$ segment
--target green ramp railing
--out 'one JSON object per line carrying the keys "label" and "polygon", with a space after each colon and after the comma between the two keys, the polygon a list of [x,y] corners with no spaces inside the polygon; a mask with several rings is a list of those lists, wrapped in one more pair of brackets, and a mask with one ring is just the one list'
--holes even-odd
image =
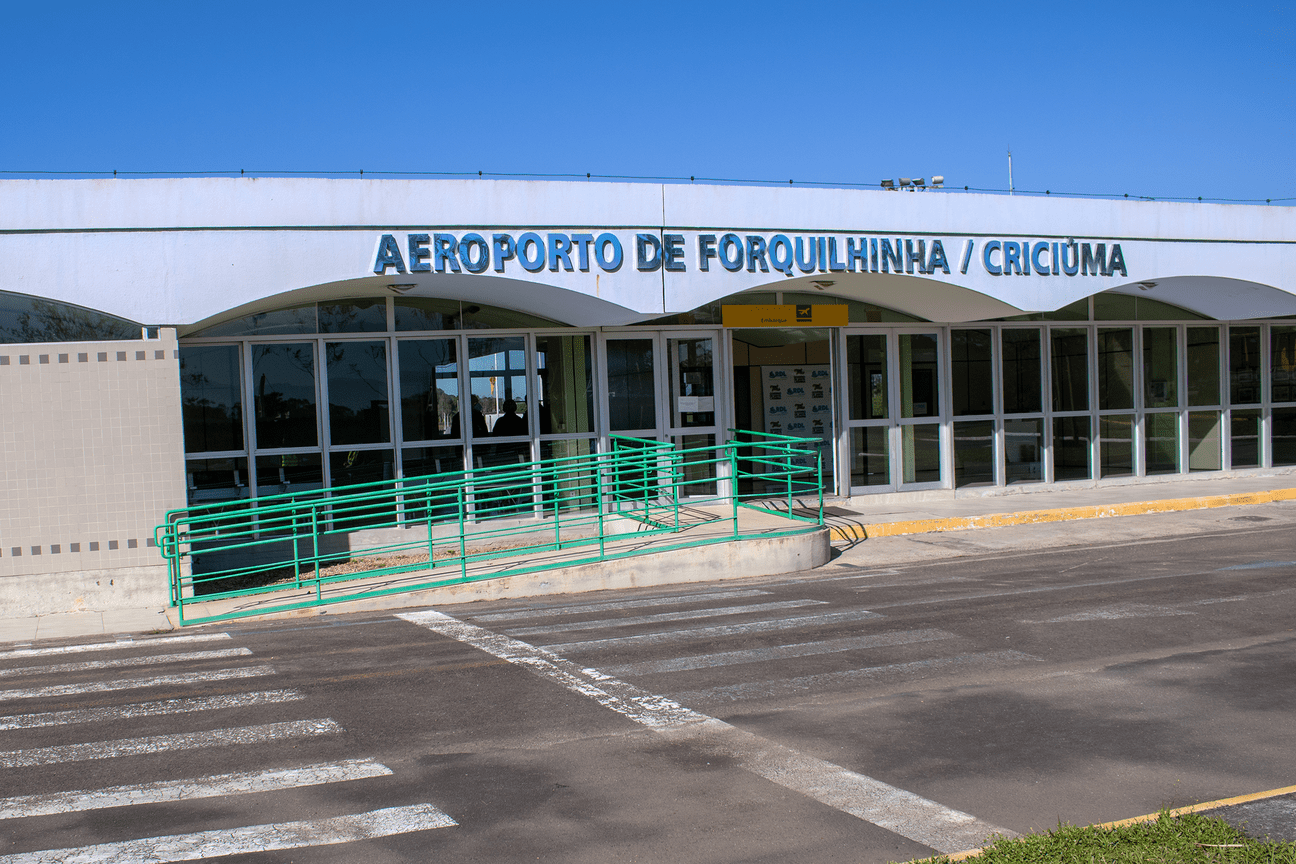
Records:
{"label": "green ramp railing", "polygon": [[[612,435],[610,452],[569,454],[549,459],[194,506],[169,512],[154,539],[169,569],[171,602],[183,624],[204,623],[558,568],[753,536],[803,533],[823,526],[822,489],[816,487],[818,508],[793,508],[793,496],[806,496],[808,477],[819,478],[823,463],[814,440],[745,432],[721,445],[680,449],[667,442]],[[789,521],[786,527],[743,530],[738,517],[742,508],[770,513]],[[780,492],[779,506],[758,494],[733,491],[757,483]],[[666,542],[625,544],[619,541],[671,534]]]}

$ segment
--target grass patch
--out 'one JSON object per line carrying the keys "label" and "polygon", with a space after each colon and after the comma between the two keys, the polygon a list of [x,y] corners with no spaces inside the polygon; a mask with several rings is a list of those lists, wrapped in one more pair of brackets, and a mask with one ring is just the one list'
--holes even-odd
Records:
{"label": "grass patch", "polygon": [[[1055,862],[1080,862],[1084,864],[1237,864],[1255,862],[1266,864],[1296,864],[1296,843],[1255,840],[1221,819],[1190,813],[1175,817],[1164,811],[1155,820],[1111,828],[1062,825],[1051,831],[1014,838],[998,837],[977,856],[966,859],[977,864],[1043,864]],[[939,864],[953,860],[943,855],[921,860],[930,864]]]}

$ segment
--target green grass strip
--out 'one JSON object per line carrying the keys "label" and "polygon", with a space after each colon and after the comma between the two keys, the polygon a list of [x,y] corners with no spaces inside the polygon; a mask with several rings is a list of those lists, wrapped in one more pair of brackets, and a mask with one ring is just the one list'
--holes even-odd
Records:
{"label": "green grass strip", "polygon": [[937,856],[921,860],[927,864],[940,864],[957,860],[975,861],[979,864],[1053,864],[1059,862],[1082,864],[1248,864],[1296,864],[1296,843],[1260,840],[1249,837],[1222,819],[1194,813],[1175,816],[1164,810],[1155,820],[1113,827],[1060,825],[1055,830],[1013,838],[999,837],[975,855]]}

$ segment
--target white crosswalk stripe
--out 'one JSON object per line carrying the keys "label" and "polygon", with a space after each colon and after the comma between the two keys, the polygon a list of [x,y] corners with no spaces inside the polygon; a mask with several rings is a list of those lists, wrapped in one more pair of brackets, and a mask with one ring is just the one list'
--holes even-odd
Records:
{"label": "white crosswalk stripe", "polygon": [[392,775],[392,770],[374,760],[365,759],[307,765],[298,768],[232,773],[182,780],[126,785],[100,789],[21,796],[0,800],[0,819],[12,819],[123,806],[193,800],[239,794],[252,794]]}
{"label": "white crosswalk stripe", "polygon": [[239,656],[249,656],[253,653],[248,648],[230,648],[224,649],[145,656],[129,658],[40,666],[28,666],[0,669],[0,677],[9,677],[40,674],[54,674],[73,673],[113,668],[122,668],[217,659],[224,659]]}
{"label": "white crosswalk stripe", "polygon": [[330,845],[453,826],[455,821],[429,803],[378,810],[328,819],[308,820],[197,832],[75,848],[57,849],[0,856],[0,864],[150,864],[200,860],[206,858]]}
{"label": "white crosswalk stripe", "polygon": [[187,733],[154,736],[0,752],[0,767],[14,768],[125,757],[159,752],[268,742],[340,733],[343,728],[332,719],[314,719]]}
{"label": "white crosswalk stripe", "polygon": [[934,629],[894,632],[736,651],[722,652],[627,664],[603,669],[609,674],[620,676],[648,675],[820,655],[856,650],[910,644],[955,638],[954,634]]}
{"label": "white crosswalk stripe", "polygon": [[559,654],[580,653],[612,649],[655,646],[730,636],[747,635],[833,625],[882,618],[878,613],[866,610],[852,610],[841,612],[789,617],[736,624],[687,628],[623,637],[613,637],[576,642],[543,645],[548,650]]}
{"label": "white crosswalk stripe", "polygon": [[161,637],[142,641],[124,640],[111,643],[95,643],[61,646],[52,646],[36,648],[23,648],[0,651],[0,662],[20,658],[96,652],[103,651],[148,648],[164,648],[176,645],[226,640],[231,638],[228,633],[204,633]]}
{"label": "white crosswalk stripe", "polygon": [[816,605],[825,605],[826,601],[803,599],[739,606],[723,607],[611,619],[604,619],[522,628],[506,628],[505,632],[515,636],[538,635],[586,630],[690,620],[793,609]]}
{"label": "white crosswalk stripe", "polygon": [[633,601],[575,604],[559,606],[530,608],[468,617],[478,622],[496,622],[532,618],[612,611],[728,599],[737,599],[769,595],[769,591],[754,589],[721,591],[672,595]]}
{"label": "white crosswalk stripe", "polygon": [[[11,749],[0,751],[0,769],[35,769],[98,761],[139,778],[142,765],[146,782],[15,796],[0,800],[0,821],[148,804],[163,807],[186,803],[207,799],[227,801],[235,796],[284,793],[295,789],[392,777],[392,770],[374,759],[352,759],[246,770],[176,779],[148,780],[151,761],[138,761],[128,769],[110,760],[182,751],[192,752],[245,745],[291,745],[344,732],[343,727],[331,718],[301,719],[192,731],[12,749],[22,731],[64,726],[92,729],[107,723],[114,728],[139,718],[175,716],[301,702],[307,697],[297,689],[270,689],[162,699],[119,705],[97,702],[78,707],[76,703],[101,694],[157,687],[198,687],[219,682],[252,679],[278,674],[273,666],[262,664],[126,678],[115,677],[119,670],[159,665],[250,658],[254,653],[246,647],[214,647],[208,650],[183,650],[193,645],[230,640],[229,633],[172,636],[164,639],[18,649],[0,653],[0,678],[41,675],[91,677],[95,680],[0,690],[0,703],[47,698],[74,700],[61,710],[0,715],[0,729]],[[458,823],[431,803],[425,803],[325,818],[220,828],[77,847],[0,854],[0,864],[84,862],[98,864],[150,864],[337,844],[452,826]],[[141,648],[148,654],[58,662],[63,656]],[[223,803],[210,811],[213,818],[238,809]],[[46,661],[43,665],[21,662],[34,658]]]}
{"label": "white crosswalk stripe", "polygon": [[120,720],[151,716],[169,715],[255,706],[301,700],[305,697],[297,690],[283,689],[216,696],[173,699],[114,706],[60,711],[0,716],[0,731]]}
{"label": "white crosswalk stripe", "polygon": [[698,690],[670,693],[672,698],[686,704],[711,704],[757,698],[767,698],[809,692],[891,676],[897,677],[957,667],[994,668],[1041,660],[1040,658],[1014,650],[976,653],[832,672],[806,676],[741,683]]}
{"label": "white crosswalk stripe", "polygon": [[266,676],[276,674],[275,668],[267,665],[143,678],[88,682],[33,688],[0,690],[0,701],[54,697],[172,685],[183,685]]}

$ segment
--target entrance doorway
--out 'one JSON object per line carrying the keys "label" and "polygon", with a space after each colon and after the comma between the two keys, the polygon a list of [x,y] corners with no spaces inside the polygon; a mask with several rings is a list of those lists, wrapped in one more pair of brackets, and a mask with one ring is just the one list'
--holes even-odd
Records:
{"label": "entrance doorway", "polygon": [[843,351],[845,356],[848,415],[845,442],[849,455],[851,494],[855,494],[941,487],[945,446],[942,439],[947,394],[941,392],[942,342],[940,331],[909,328],[887,330],[850,330],[845,333]]}
{"label": "entrance doorway", "polygon": [[[834,403],[833,342],[831,328],[762,328],[731,330],[734,392],[734,424],[736,429],[802,438],[814,443],[821,455],[822,473],[817,479],[813,475],[813,466],[807,458],[804,492],[816,489],[818,482],[827,493],[835,490],[835,449],[832,445],[836,434]],[[786,486],[766,489],[761,479],[742,479],[738,493],[745,495],[775,494],[786,491]],[[761,473],[756,466],[745,466],[744,475]]]}

